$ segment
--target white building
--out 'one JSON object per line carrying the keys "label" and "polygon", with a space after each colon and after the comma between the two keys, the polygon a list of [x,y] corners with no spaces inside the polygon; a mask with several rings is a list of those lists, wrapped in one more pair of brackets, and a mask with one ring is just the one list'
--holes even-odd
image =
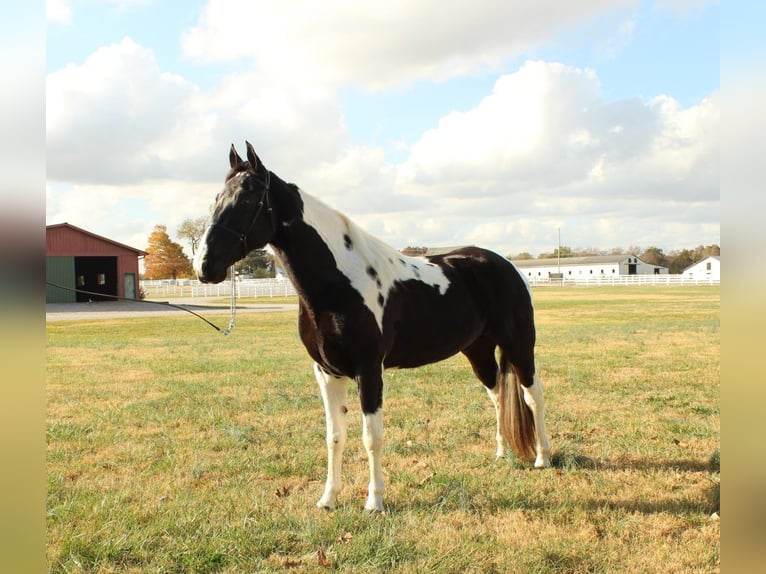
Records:
{"label": "white building", "polygon": [[603,279],[631,275],[667,275],[669,271],[666,267],[651,265],[640,260],[636,255],[615,255],[575,257],[537,259],[519,260],[513,260],[514,266],[530,281],[554,279]]}
{"label": "white building", "polygon": [[713,280],[720,281],[720,256],[708,256],[708,257],[691,265],[682,271],[683,278],[699,280],[700,279]]}

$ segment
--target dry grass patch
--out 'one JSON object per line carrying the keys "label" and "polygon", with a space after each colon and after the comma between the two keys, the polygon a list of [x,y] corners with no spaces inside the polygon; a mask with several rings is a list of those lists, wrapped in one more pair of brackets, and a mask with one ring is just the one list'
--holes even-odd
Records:
{"label": "dry grass patch", "polygon": [[548,422],[554,449],[554,468],[535,472],[511,457],[494,463],[494,409],[462,356],[416,370],[389,372],[385,378],[387,513],[373,517],[362,513],[368,470],[360,435],[360,411],[351,388],[349,441],[344,471],[345,488],[336,511],[329,513],[315,509],[325,476],[324,413],[308,359],[298,340],[294,313],[241,315],[233,335],[222,338],[193,317],[151,318],[48,324],[48,561],[51,572],[311,572],[333,570],[341,572],[717,572],[720,524],[709,517],[719,507],[719,289],[706,288],[538,289],[535,293],[539,337],[538,356],[548,403]]}

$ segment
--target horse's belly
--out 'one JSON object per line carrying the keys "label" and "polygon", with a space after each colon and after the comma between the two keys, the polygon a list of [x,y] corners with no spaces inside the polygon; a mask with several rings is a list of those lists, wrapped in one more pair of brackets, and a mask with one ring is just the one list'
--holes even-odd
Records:
{"label": "horse's belly", "polygon": [[392,326],[393,332],[390,339],[392,343],[385,356],[384,363],[384,368],[407,368],[420,366],[440,361],[450,357],[463,350],[474,341],[482,333],[483,325],[478,319],[465,317],[458,321],[449,321],[433,319],[429,321],[400,321]]}

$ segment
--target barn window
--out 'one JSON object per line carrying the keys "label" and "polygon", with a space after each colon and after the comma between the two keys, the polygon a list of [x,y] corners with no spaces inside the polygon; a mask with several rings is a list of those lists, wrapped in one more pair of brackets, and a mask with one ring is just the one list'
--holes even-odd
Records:
{"label": "barn window", "polygon": [[707,262],[706,265],[706,269],[707,271],[711,271],[712,267],[711,262]]}

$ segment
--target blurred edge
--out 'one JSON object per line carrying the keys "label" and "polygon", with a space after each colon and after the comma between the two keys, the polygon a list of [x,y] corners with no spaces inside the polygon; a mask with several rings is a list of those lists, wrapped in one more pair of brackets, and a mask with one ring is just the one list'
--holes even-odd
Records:
{"label": "blurred edge", "polygon": [[45,572],[45,507],[46,485],[45,456],[44,326],[45,172],[45,2],[8,3],[0,20],[0,46],[4,55],[0,60],[6,87],[0,93],[0,218],[0,300],[2,307],[0,334],[0,364],[2,368],[2,395],[0,399],[0,452],[2,468],[0,475],[0,572]]}
{"label": "blurred edge", "polygon": [[763,337],[766,302],[763,295],[766,272],[762,264],[766,208],[763,186],[764,154],[763,141],[766,125],[762,104],[766,95],[766,78],[763,73],[765,40],[758,24],[766,15],[766,4],[736,1],[721,5],[721,90],[722,94],[721,143],[721,204],[722,248],[726,262],[725,277],[722,281],[721,428],[721,571],[726,572],[761,572],[766,555],[766,460],[763,455],[766,426],[764,411],[766,391],[759,353],[764,352]]}

